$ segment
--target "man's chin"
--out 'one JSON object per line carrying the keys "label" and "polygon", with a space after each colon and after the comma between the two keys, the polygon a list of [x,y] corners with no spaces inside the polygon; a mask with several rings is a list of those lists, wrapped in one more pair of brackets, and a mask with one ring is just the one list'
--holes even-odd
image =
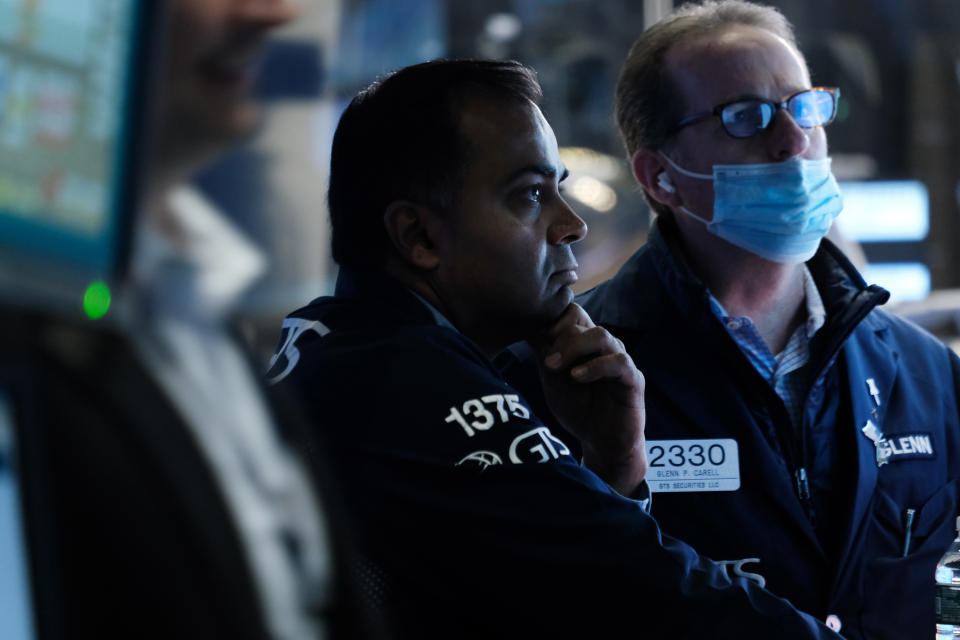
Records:
{"label": "man's chin", "polygon": [[524,314],[511,317],[503,317],[501,321],[505,327],[510,327],[513,338],[511,342],[520,341],[535,340],[542,336],[543,332],[555,324],[565,312],[574,298],[574,294],[567,285],[559,289],[550,297],[542,301],[537,308],[528,308]]}
{"label": "man's chin", "polygon": [[557,292],[550,304],[551,309],[555,312],[554,321],[560,317],[574,300],[575,295],[570,286],[562,286]]}
{"label": "man's chin", "polygon": [[157,135],[158,155],[163,158],[170,158],[179,163],[195,165],[196,161],[208,162],[232,145],[252,137],[257,131],[262,121],[262,109],[255,103],[234,104],[219,110],[190,103],[164,113]]}
{"label": "man's chin", "polygon": [[541,310],[537,315],[536,330],[541,331],[555,323],[562,316],[574,299],[574,294],[569,286],[563,286],[549,299],[545,302]]}

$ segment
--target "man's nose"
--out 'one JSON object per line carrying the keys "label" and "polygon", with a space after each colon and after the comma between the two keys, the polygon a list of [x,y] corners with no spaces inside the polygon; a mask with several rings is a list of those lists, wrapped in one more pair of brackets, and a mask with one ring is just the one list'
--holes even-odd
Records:
{"label": "man's nose", "polygon": [[780,109],[774,116],[774,121],[771,125],[767,137],[768,154],[772,160],[777,161],[785,160],[800,155],[806,151],[810,144],[810,139],[807,131],[798,125],[791,115],[784,109]]}
{"label": "man's nose", "polygon": [[560,200],[559,207],[556,218],[551,224],[548,230],[548,243],[555,245],[559,245],[575,243],[581,240],[586,236],[588,229],[586,224],[583,219],[579,217],[565,201]]}

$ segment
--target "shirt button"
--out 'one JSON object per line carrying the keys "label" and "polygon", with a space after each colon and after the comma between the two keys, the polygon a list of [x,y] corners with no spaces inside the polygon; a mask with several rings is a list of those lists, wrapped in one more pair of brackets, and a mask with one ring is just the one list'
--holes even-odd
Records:
{"label": "shirt button", "polygon": [[741,321],[734,319],[728,320],[726,325],[729,330],[737,330],[741,328]]}
{"label": "shirt button", "polygon": [[826,619],[826,626],[835,632],[839,632],[842,626],[842,624],[838,616],[834,614],[829,614]]}

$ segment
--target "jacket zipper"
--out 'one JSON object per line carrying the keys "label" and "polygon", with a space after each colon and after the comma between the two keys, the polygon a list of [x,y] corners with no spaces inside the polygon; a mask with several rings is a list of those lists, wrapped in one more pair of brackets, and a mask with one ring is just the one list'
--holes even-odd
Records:
{"label": "jacket zipper", "polygon": [[916,510],[912,508],[907,508],[905,514],[905,530],[903,554],[903,558],[908,557],[911,540],[913,523]]}
{"label": "jacket zipper", "polygon": [[[835,359],[844,342],[865,317],[889,295],[884,290],[874,290],[869,287],[865,290],[866,296],[857,296],[865,299],[857,306],[856,310],[844,324],[841,331],[834,335],[822,361],[824,364],[819,368],[817,376],[813,378],[810,388],[805,399],[804,408],[815,385],[826,373],[827,368]],[[807,460],[807,434],[806,411],[801,412],[801,421],[799,437],[800,450],[799,459],[795,460],[796,467],[794,472],[796,492],[812,524],[815,524],[815,513],[813,507],[805,465]],[[909,545],[909,533],[905,544]],[[909,517],[912,523],[912,512]]]}

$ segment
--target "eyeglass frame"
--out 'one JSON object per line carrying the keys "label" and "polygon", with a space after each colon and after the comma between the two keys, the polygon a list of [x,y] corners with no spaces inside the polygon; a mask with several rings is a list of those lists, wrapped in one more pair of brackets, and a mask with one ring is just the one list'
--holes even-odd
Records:
{"label": "eyeglass frame", "polygon": [[[710,111],[702,112],[683,118],[669,130],[666,137],[670,137],[686,126],[690,125],[712,116],[721,116],[721,125],[726,134],[736,139],[747,139],[754,136],[770,127],[776,114],[780,110],[786,110],[790,100],[803,93],[812,92],[823,92],[829,94],[833,100],[833,108],[831,117],[821,124],[803,128],[815,128],[825,126],[833,122],[837,115],[840,89],[836,87],[817,86],[794,92],[781,102],[759,98],[741,98],[726,102],[716,106]],[[762,128],[758,128],[748,136],[735,136],[727,128],[727,124],[722,117],[722,111],[728,107],[742,102],[756,102],[774,107],[774,112],[766,126]]]}

